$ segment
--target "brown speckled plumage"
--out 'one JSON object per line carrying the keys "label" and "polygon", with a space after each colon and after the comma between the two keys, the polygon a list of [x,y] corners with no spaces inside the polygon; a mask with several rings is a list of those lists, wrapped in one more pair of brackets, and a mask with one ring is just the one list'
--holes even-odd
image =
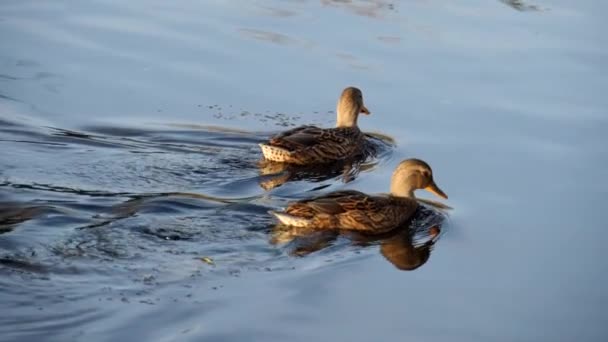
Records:
{"label": "brown speckled plumage", "polygon": [[272,212],[283,224],[294,226],[327,229],[347,229],[375,233],[381,233],[389,231],[403,223],[412,217],[418,207],[418,203],[414,195],[414,189],[426,189],[444,198],[448,198],[435,184],[430,167],[423,161],[416,159],[409,159],[400,163],[393,174],[391,182],[391,193],[387,195],[368,195],[362,192],[349,190],[333,192],[322,196],[290,203],[284,212]]}
{"label": "brown speckled plumage", "polygon": [[295,216],[309,220],[309,225],[321,228],[346,228],[356,230],[372,230],[376,232],[383,232],[388,231],[395,227],[395,222],[404,222],[414,213],[418,206],[416,199],[392,196],[373,196],[357,191],[341,191],[331,193],[320,197],[302,201],[289,205],[285,212],[289,215]]}
{"label": "brown speckled plumage", "polygon": [[264,157],[268,160],[303,165],[328,163],[354,157],[362,153],[365,145],[365,139],[364,135],[357,126],[358,113],[370,114],[364,105],[361,91],[353,87],[348,87],[343,91],[337,106],[337,127],[325,129],[310,125],[298,127],[281,133],[273,137],[266,144],[260,144]]}

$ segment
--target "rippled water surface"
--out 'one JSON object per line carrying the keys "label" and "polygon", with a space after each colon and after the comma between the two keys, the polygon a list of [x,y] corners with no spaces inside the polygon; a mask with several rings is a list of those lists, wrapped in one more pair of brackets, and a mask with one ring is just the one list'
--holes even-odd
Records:
{"label": "rippled water surface", "polygon": [[[7,341],[127,340],[216,341],[404,340],[439,341],[603,341],[607,338],[608,266],[603,252],[608,241],[606,226],[608,98],[608,43],[604,1],[388,1],[375,0],[331,1],[47,1],[9,0],[0,2],[0,302],[0,336]],[[277,227],[267,211],[283,207],[288,201],[342,189],[387,193],[391,172],[400,159],[420,157],[432,165],[437,183],[448,193],[451,210],[423,209],[411,226],[377,238],[328,232],[304,233]],[[301,124],[333,125],[337,96],[348,84],[360,87],[371,114],[358,120],[377,153],[362,163],[299,170],[261,163],[258,144],[277,132]]]}

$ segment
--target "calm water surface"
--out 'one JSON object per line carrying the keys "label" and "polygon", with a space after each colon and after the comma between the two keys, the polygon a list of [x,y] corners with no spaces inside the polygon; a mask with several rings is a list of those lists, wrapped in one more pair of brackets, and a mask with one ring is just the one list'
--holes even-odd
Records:
{"label": "calm water surface", "polygon": [[[605,1],[347,1],[79,1],[4,0],[0,4],[0,298],[0,334],[2,341],[117,341],[131,339],[177,341],[364,341],[397,339],[419,341],[604,341],[608,334],[608,263],[603,252],[608,241],[606,226],[608,97],[608,46]],[[275,230],[267,210],[283,206],[287,201],[339,189],[354,188],[368,192],[387,192],[391,172],[400,159],[419,157],[432,164],[437,182],[449,195],[450,210],[436,239],[423,234],[434,222],[417,222],[423,229],[368,242],[352,236],[314,236],[289,242],[289,234]],[[363,164],[331,171],[326,177],[313,171],[304,175],[260,169],[258,143],[273,133],[298,124],[333,125],[335,103],[342,87],[360,86],[372,115],[360,118],[360,126],[375,137],[380,153]]]}

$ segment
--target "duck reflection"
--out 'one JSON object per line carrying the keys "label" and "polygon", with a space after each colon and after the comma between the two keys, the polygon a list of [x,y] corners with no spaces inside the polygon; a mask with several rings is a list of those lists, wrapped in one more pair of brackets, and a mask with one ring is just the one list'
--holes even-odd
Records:
{"label": "duck reflection", "polygon": [[303,166],[283,163],[279,163],[266,160],[263,160],[258,163],[261,177],[259,186],[266,190],[270,190],[291,181],[295,181],[306,180],[312,182],[321,182],[329,179],[338,178],[347,183],[355,179],[360,171],[368,170],[373,168],[375,164],[363,164],[363,160],[353,160],[343,161],[325,165],[307,165]]}
{"label": "duck reflection", "polygon": [[440,229],[437,225],[428,229],[428,240],[421,244],[415,244],[412,231],[408,229],[404,229],[396,235],[389,238],[385,239],[380,242],[380,253],[399,270],[408,271],[415,270],[427,262],[430,256],[433,247],[439,237]]}
{"label": "duck reflection", "polygon": [[39,205],[33,205],[25,203],[13,202],[0,202],[0,234],[11,232],[13,230],[20,224],[46,214],[59,212],[59,210],[51,206]]}
{"label": "duck reflection", "polygon": [[276,245],[283,245],[291,256],[301,257],[331,247],[341,238],[347,239],[351,245],[360,247],[379,246],[379,250],[382,256],[399,270],[408,271],[414,270],[425,264],[429,259],[434,246],[440,237],[445,216],[430,208],[420,207],[413,220],[386,233],[379,235],[369,235],[353,231],[335,230],[295,227],[278,224],[272,228],[270,242]]}

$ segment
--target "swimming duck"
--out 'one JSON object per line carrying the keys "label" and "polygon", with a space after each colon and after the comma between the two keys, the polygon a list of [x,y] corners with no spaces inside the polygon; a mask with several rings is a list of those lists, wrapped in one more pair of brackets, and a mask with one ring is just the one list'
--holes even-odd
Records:
{"label": "swimming duck", "polygon": [[325,129],[310,125],[298,127],[281,133],[273,137],[266,144],[260,144],[265,159],[272,161],[303,165],[328,163],[352,157],[362,153],[364,147],[365,137],[357,125],[358,113],[371,114],[364,104],[361,90],[354,87],[347,87],[343,91],[337,105],[337,120],[336,127]]}
{"label": "swimming duck", "polygon": [[323,229],[345,229],[359,231],[367,233],[382,233],[392,230],[413,217],[419,205],[413,192],[418,189],[424,189],[447,200],[447,195],[435,184],[430,166],[424,161],[417,159],[409,159],[401,162],[392,175],[391,182],[390,195],[370,195],[357,191],[350,190],[333,192],[322,196],[290,203],[283,212],[271,212],[282,223],[289,226],[302,227],[313,227]]}

